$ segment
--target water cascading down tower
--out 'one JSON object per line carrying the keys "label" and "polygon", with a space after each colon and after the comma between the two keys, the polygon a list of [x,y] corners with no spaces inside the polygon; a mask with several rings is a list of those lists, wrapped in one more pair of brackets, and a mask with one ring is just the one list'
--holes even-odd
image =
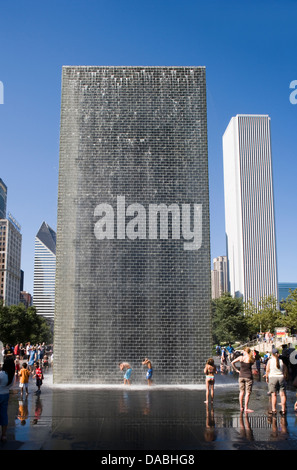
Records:
{"label": "water cascading down tower", "polygon": [[62,90],[56,262],[56,296],[54,343],[54,383],[92,383],[103,384],[122,383],[122,373],[117,364],[127,360],[133,368],[132,383],[145,383],[145,371],[141,363],[145,356],[153,362],[155,384],[189,384],[202,383],[205,360],[211,355],[210,303],[211,298],[206,89],[205,67],[133,67],[65,66],[62,72]]}

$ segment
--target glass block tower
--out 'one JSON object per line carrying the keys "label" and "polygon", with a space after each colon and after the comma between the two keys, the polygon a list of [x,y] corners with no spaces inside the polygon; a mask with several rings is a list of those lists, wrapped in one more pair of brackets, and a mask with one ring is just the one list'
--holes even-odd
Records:
{"label": "glass block tower", "polygon": [[145,356],[153,362],[155,383],[203,383],[203,366],[211,351],[210,310],[211,290],[210,267],[208,169],[205,67],[72,67],[63,67],[61,117],[57,240],[54,383],[123,383],[118,363],[127,360],[133,368],[132,382],[145,383],[145,372],[141,364]]}
{"label": "glass block tower", "polygon": [[49,319],[54,319],[55,299],[55,281],[56,259],[56,232],[45,222],[43,222],[35,238],[34,276],[33,299],[33,304],[37,309],[37,313]]}

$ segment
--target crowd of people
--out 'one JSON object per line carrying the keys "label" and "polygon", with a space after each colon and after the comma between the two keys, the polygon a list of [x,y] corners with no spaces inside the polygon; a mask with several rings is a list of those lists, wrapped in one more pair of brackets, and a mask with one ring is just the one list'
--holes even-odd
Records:
{"label": "crowd of people", "polygon": [[[261,365],[264,373],[263,377],[266,381],[268,386],[268,394],[270,398],[271,406],[270,415],[276,415],[277,394],[279,393],[281,401],[281,415],[285,416],[287,409],[287,395],[286,393],[287,385],[290,384],[297,388],[297,364],[290,359],[292,353],[297,354],[294,348],[289,348],[287,344],[282,345],[282,349],[281,353],[273,345],[271,353],[267,352],[262,358],[257,350],[252,350],[247,347],[242,351],[236,351],[230,343],[228,347],[216,347],[216,353],[220,358],[220,372],[225,374],[228,369],[239,374],[239,397],[240,411],[247,413],[254,412],[249,407],[249,402],[253,386],[254,376],[257,375],[261,380]],[[206,376],[206,403],[208,403],[210,394],[213,402],[214,391],[215,375],[218,371],[214,363],[213,359],[209,359],[205,366],[204,372]],[[294,407],[294,411],[297,412],[297,398]],[[239,362],[240,368],[235,367]],[[227,364],[229,359],[230,365]]]}
{"label": "crowd of people", "polygon": [[2,348],[1,360],[3,364],[0,373],[0,423],[2,432],[0,441],[5,442],[7,438],[6,434],[8,423],[8,411],[9,393],[15,379],[19,382],[20,392],[22,399],[24,391],[27,397],[29,391],[28,386],[30,377],[35,380],[36,388],[36,395],[40,394],[44,376],[43,372],[47,370],[52,364],[53,357],[52,348],[48,347],[43,342],[32,346],[29,342],[25,344],[19,343],[14,346],[7,345]]}
{"label": "crowd of people", "polygon": [[[204,372],[206,379],[206,404],[213,403],[214,395],[215,375],[220,372],[224,374],[227,370],[239,373],[239,403],[241,412],[250,413],[254,411],[248,407],[253,387],[254,375],[258,375],[260,380],[262,370],[268,386],[268,393],[270,397],[271,409],[268,414],[276,415],[277,394],[279,393],[281,401],[281,416],[286,414],[287,399],[286,392],[287,384],[290,383],[297,388],[297,364],[289,359],[294,350],[283,344],[281,354],[273,345],[271,353],[267,352],[262,358],[258,351],[246,348],[242,351],[236,351],[230,343],[227,347],[216,346],[216,354],[220,359],[219,370],[216,366],[213,358],[208,359],[205,365]],[[41,393],[43,374],[52,364],[53,358],[52,348],[48,347],[43,342],[32,346],[29,342],[25,344],[7,345],[2,349],[2,369],[0,373],[0,423],[2,430],[1,440],[5,441],[8,422],[7,410],[10,390],[16,377],[19,382],[21,398],[24,392],[28,395],[28,386],[30,377],[36,379],[37,395]],[[124,384],[131,385],[132,366],[127,362],[123,362],[118,365],[124,373]],[[147,367],[146,377],[148,385],[152,385],[153,368],[152,363],[148,358],[144,358],[141,364]],[[293,408],[297,413],[297,398]],[[240,368],[235,367],[239,364]]]}

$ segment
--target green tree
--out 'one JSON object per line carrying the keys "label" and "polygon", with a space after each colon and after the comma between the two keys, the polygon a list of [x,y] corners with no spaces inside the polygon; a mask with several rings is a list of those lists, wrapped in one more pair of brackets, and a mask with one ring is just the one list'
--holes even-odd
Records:
{"label": "green tree", "polygon": [[26,308],[21,302],[19,305],[5,306],[1,302],[0,307],[0,339],[3,344],[9,344],[24,343],[29,341],[33,344],[39,342],[51,342],[52,338],[51,331],[46,319],[37,314],[35,307]]}
{"label": "green tree", "polygon": [[289,289],[289,295],[286,300],[282,303],[282,307],[285,311],[284,320],[284,326],[289,327],[292,332],[296,332],[297,328],[297,289],[293,290]]}
{"label": "green tree", "polygon": [[213,339],[214,343],[222,343],[238,341],[245,341],[248,337],[248,325],[243,312],[244,311],[242,298],[233,298],[230,293],[224,293],[221,297],[213,300],[212,303],[212,313],[213,335]]}
{"label": "green tree", "polygon": [[244,312],[247,322],[249,329],[249,333],[250,337],[261,331],[264,332],[269,331],[273,332],[275,328],[279,327],[284,326],[284,317],[279,310],[276,298],[273,295],[262,297],[259,303],[259,307],[257,308],[253,305],[252,301],[249,301],[244,304]]}

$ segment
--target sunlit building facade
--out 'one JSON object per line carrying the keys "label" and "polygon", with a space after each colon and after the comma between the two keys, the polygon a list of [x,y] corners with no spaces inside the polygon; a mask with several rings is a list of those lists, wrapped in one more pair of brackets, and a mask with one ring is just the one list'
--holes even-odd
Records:
{"label": "sunlit building facade", "polygon": [[56,260],[56,232],[45,222],[43,222],[35,238],[34,276],[33,305],[37,308],[37,313],[47,318],[52,319],[54,318],[55,301],[55,282]]}
{"label": "sunlit building facade", "polygon": [[257,307],[261,298],[272,295],[278,300],[278,289],[273,186],[270,126],[270,117],[266,115],[238,115],[232,118],[224,134],[223,140],[224,180],[225,204],[225,219],[229,281],[229,288],[232,296],[243,297],[244,301],[251,301]]}
{"label": "sunlit building facade", "polygon": [[21,267],[21,254],[22,236],[20,232],[20,228],[9,219],[1,219],[0,222],[0,298],[6,306],[13,305],[18,305],[20,300],[20,289]]}
{"label": "sunlit building facade", "polygon": [[213,269],[211,273],[212,289],[212,299],[220,298],[223,293],[228,292],[228,284],[227,261],[227,256],[220,256],[213,259]]}

